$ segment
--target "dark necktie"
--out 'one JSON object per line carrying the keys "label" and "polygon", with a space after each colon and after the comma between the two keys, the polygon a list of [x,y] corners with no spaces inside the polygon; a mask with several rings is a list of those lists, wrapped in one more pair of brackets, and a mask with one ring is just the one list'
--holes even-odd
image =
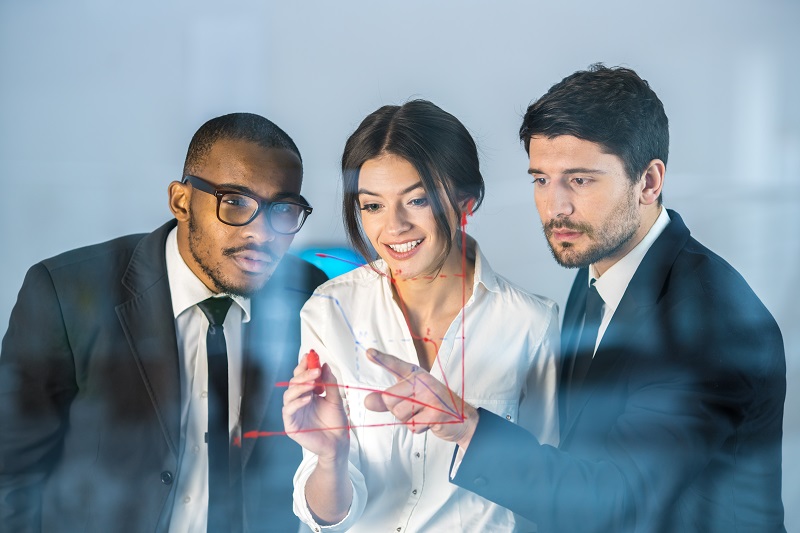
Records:
{"label": "dark necktie", "polygon": [[224,319],[232,303],[231,299],[227,297],[217,298],[213,297],[197,304],[209,321],[207,337],[208,383],[208,431],[206,437],[208,445],[209,473],[209,499],[207,531],[215,533],[229,530],[232,517],[232,503],[230,493],[229,454],[228,387],[228,368],[226,343],[223,328]]}
{"label": "dark necktie", "polygon": [[594,284],[595,280],[593,279],[587,293],[584,322],[577,348],[569,383],[569,396],[568,409],[575,407],[573,394],[580,388],[587,374],[592,362],[595,347],[599,328],[602,318],[603,301]]}

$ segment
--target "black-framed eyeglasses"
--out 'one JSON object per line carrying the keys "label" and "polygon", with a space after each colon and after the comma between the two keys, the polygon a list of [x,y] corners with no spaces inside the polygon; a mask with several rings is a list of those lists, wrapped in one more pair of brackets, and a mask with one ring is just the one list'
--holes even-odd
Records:
{"label": "black-framed eyeglasses", "polygon": [[218,189],[210,183],[196,176],[186,174],[183,178],[184,183],[189,183],[196,189],[215,196],[217,200],[216,214],[218,219],[225,224],[233,226],[243,226],[248,224],[257,217],[260,211],[266,210],[268,224],[272,230],[278,233],[288,235],[297,233],[303,225],[308,215],[312,214],[313,208],[305,203],[287,200],[282,200],[271,202],[243,192],[232,190]]}

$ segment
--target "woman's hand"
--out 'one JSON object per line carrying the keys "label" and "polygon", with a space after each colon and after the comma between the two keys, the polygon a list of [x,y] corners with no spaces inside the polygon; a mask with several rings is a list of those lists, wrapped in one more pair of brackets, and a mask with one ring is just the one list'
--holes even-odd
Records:
{"label": "woman's hand", "polygon": [[[308,368],[308,353],[302,357],[284,394],[284,404],[282,412],[286,434],[307,450],[319,456],[320,462],[341,462],[349,454],[349,426],[338,384],[327,363],[320,368]],[[314,392],[315,387],[319,386],[320,382],[325,386],[325,396],[320,396]]]}
{"label": "woman's hand", "polygon": [[374,411],[389,411],[412,431],[419,434],[430,429],[438,438],[458,444],[463,449],[467,448],[477,426],[479,414],[475,408],[466,403],[462,399],[423,369],[405,362],[393,356],[371,349],[366,354],[372,362],[381,366],[396,377],[397,383],[381,393],[377,392],[370,393],[365,399],[365,408]]}

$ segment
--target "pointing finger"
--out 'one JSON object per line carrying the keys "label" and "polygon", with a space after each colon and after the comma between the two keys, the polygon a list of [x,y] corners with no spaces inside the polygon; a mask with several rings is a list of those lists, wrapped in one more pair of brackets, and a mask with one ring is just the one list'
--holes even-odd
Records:
{"label": "pointing finger", "polygon": [[407,379],[408,376],[419,368],[414,365],[412,365],[392,355],[386,354],[374,349],[368,349],[367,354],[368,358],[374,363],[384,368],[395,376],[399,381]]}

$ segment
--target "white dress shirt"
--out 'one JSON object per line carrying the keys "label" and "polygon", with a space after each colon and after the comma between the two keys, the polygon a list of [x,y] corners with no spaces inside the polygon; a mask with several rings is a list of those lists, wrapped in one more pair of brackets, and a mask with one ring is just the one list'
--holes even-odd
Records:
{"label": "white dress shirt", "polygon": [[[316,290],[301,312],[301,355],[313,348],[332,369],[341,386],[352,427],[349,471],[354,495],[348,515],[337,525],[318,526],[306,505],[305,485],[316,464],[317,456],[304,450],[304,458],[295,476],[294,511],[314,531],[389,532],[486,532],[515,530],[515,514],[449,482],[449,470],[455,444],[438,439],[429,432],[415,435],[388,413],[372,412],[363,407],[367,392],[357,387],[382,390],[396,383],[395,377],[365,357],[368,347],[392,354],[411,364],[419,364],[412,337],[399,306],[395,302],[389,278],[365,266],[328,281]],[[441,343],[430,373],[461,396],[462,390],[462,362],[464,367],[463,399],[473,406],[485,408],[525,427],[544,443],[558,444],[558,428],[556,390],[559,338],[557,305],[550,300],[524,292],[493,272],[475,244],[476,259],[473,292],[464,309],[465,319],[462,344],[462,313],[457,314]],[[374,264],[376,271],[388,273],[385,263],[379,261]]]}
{"label": "white dress shirt", "polygon": [[[166,263],[177,338],[180,372],[181,400],[181,420],[178,469],[176,477],[175,495],[169,529],[170,533],[206,533],[208,502],[208,450],[205,438],[208,426],[208,374],[206,340],[208,320],[197,304],[215,295],[188,267],[178,251],[177,230],[173,229],[166,239]],[[239,432],[239,412],[241,395],[242,349],[242,324],[250,320],[250,300],[236,296],[230,296],[237,305],[232,305],[223,323],[228,359],[229,395],[229,428],[232,435]]]}
{"label": "white dress shirt", "polygon": [[604,303],[602,319],[598,331],[595,347],[595,352],[631,280],[647,252],[655,241],[659,237],[670,221],[666,208],[662,206],[661,211],[655,222],[643,239],[627,254],[613,265],[601,276],[597,276],[594,265],[590,266],[587,283],[591,284],[592,279],[596,280],[594,284]]}

